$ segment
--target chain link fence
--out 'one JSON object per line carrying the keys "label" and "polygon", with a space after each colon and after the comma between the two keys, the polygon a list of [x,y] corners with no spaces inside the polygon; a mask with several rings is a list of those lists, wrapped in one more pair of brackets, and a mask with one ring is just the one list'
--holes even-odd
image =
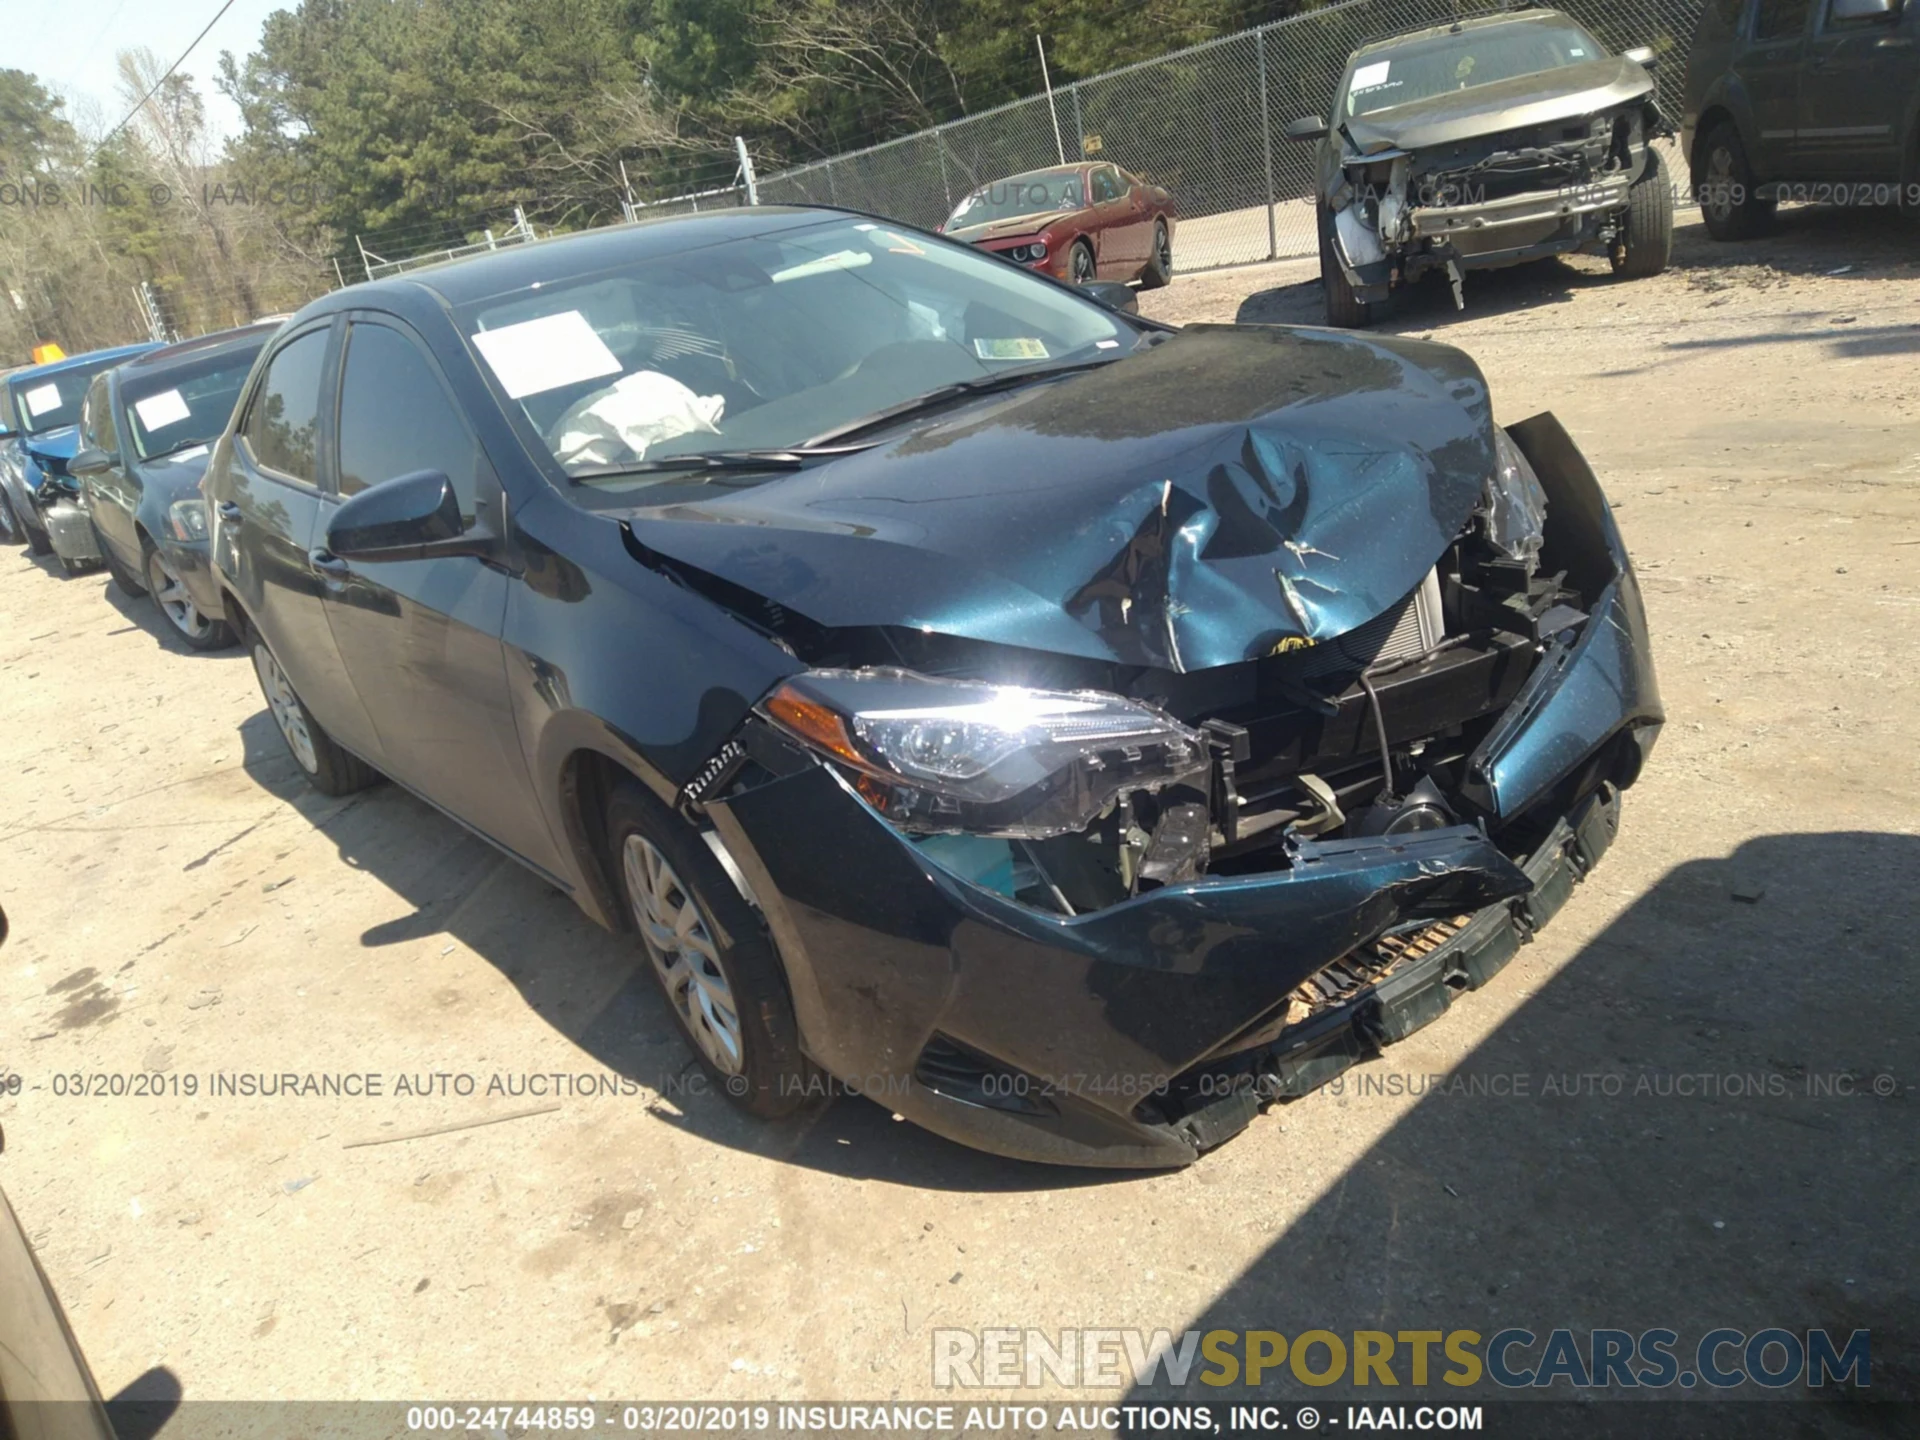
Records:
{"label": "chain link fence", "polygon": [[[1500,0],[1343,0],[1332,5],[1083,80],[885,143],[761,176],[756,187],[760,203],[844,205],[931,229],[974,189],[1007,176],[1079,159],[1109,161],[1174,193],[1178,210],[1176,268],[1192,271],[1316,253],[1317,232],[1312,191],[1313,146],[1285,141],[1284,127],[1299,116],[1325,114],[1351,51],[1382,36],[1513,8]],[[1565,0],[1557,6],[1589,29],[1613,54],[1640,45],[1655,50],[1657,95],[1663,114],[1678,119],[1687,53],[1704,0]],[[688,214],[748,204],[745,186],[739,182],[653,200],[622,200],[622,212],[633,220]],[[365,250],[360,258],[369,278],[501,244],[490,231],[485,240],[387,262]],[[1668,154],[1670,174],[1681,182],[1678,157]]]}
{"label": "chain link fence", "polygon": [[[1173,192],[1179,208],[1175,263],[1190,271],[1316,252],[1311,169],[1313,147],[1281,139],[1286,124],[1302,115],[1325,114],[1350,52],[1375,37],[1507,8],[1484,0],[1348,0],[1058,88],[1053,98],[1035,96],[903,138],[767,176],[757,183],[760,202],[851,206],[931,228],[973,189],[1005,176],[1081,158],[1110,161]],[[1568,0],[1561,7],[1615,53],[1640,44],[1655,49],[1658,95],[1664,114],[1677,119],[1688,48],[1703,0]],[[745,203],[743,192],[731,190],[703,196],[701,204]],[[642,215],[679,213],[686,205],[671,200],[639,209]]]}

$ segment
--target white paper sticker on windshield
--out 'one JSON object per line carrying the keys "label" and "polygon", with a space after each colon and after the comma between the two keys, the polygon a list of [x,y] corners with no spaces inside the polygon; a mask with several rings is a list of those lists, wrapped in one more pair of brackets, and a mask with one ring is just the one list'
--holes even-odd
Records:
{"label": "white paper sticker on windshield", "polygon": [[512,400],[582,381],[620,373],[622,365],[579,311],[569,311],[473,334],[474,343]]}
{"label": "white paper sticker on windshield", "polygon": [[1382,61],[1358,67],[1355,71],[1350,87],[1350,93],[1354,93],[1383,84],[1388,79],[1390,61]]}
{"label": "white paper sticker on windshield", "polygon": [[22,399],[30,417],[35,417],[58,408],[62,402],[57,384],[48,383],[24,392]]}
{"label": "white paper sticker on windshield", "polygon": [[190,418],[191,411],[177,389],[171,389],[161,393],[135,401],[134,406],[137,416],[147,430],[154,431]]}
{"label": "white paper sticker on windshield", "polygon": [[981,359],[1002,361],[1011,360],[1048,359],[1048,351],[1043,341],[1034,337],[1012,337],[990,338],[975,338],[973,343],[976,354]]}
{"label": "white paper sticker on windshield", "polygon": [[1583,57],[1585,52],[1583,47],[1569,47],[1569,55],[1575,57]]}

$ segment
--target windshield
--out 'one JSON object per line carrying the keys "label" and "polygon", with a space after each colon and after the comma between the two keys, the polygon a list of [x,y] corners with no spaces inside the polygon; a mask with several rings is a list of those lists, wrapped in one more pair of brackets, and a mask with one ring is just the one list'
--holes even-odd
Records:
{"label": "windshield", "polygon": [[1085,206],[1083,172],[1044,172],[998,180],[974,192],[965,198],[944,223],[944,230],[954,230],[1027,215],[1078,210]]}
{"label": "windshield", "polygon": [[267,338],[263,336],[258,343],[183,363],[170,364],[151,373],[126,372],[121,388],[136,457],[145,461],[214,440],[223,432],[251,366]]}
{"label": "windshield", "polygon": [[17,376],[7,382],[13,401],[13,411],[23,423],[22,428],[27,434],[38,434],[77,423],[81,403],[93,377],[131,357],[119,356],[61,370],[57,374]]}
{"label": "windshield", "polygon": [[1353,71],[1345,87],[1344,114],[1357,117],[1481,85],[1585,62],[1607,54],[1589,34],[1575,24],[1529,21],[1430,37],[1382,52],[1370,53]]}
{"label": "windshield", "polygon": [[938,389],[1021,369],[1082,362],[1127,352],[1141,333],[1095,303],[968,247],[850,219],[634,261],[614,271],[544,278],[540,286],[473,303],[459,311],[462,327],[514,406],[564,469],[575,476],[672,457],[787,449]]}

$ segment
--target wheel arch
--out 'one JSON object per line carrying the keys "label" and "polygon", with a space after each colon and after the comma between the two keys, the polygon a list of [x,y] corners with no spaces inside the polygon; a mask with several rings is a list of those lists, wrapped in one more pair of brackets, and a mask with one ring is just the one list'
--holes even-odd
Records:
{"label": "wheel arch", "polygon": [[1752,147],[1748,145],[1745,130],[1735,109],[1724,97],[1719,97],[1703,106],[1693,133],[1691,152],[1686,156],[1690,180],[1697,195],[1704,183],[1706,163],[1705,145],[1709,137],[1723,122],[1732,124],[1740,135],[1742,147],[1748,151],[1750,165]]}

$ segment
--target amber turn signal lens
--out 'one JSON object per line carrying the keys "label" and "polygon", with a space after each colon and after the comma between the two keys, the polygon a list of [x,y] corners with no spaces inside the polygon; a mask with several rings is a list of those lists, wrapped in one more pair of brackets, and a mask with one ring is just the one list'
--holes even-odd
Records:
{"label": "amber turn signal lens", "polygon": [[860,766],[867,763],[854,746],[841,716],[823,704],[800,694],[788,686],[782,686],[764,703],[767,713],[792,733],[827,752]]}

